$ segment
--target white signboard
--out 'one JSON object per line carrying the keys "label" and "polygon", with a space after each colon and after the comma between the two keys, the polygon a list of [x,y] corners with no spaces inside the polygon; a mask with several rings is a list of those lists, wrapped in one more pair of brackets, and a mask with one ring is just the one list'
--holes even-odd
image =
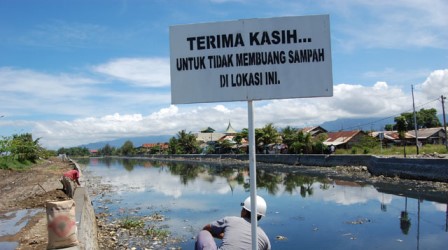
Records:
{"label": "white signboard", "polygon": [[239,101],[333,96],[333,88],[331,49],[329,19],[329,15],[286,17],[263,19],[252,19],[224,22],[170,26],[170,44],[171,92],[173,104]]}

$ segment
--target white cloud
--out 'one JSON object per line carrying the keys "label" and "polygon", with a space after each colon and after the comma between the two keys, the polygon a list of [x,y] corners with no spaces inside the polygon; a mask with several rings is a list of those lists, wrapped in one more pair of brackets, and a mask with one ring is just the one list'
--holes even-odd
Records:
{"label": "white cloud", "polygon": [[[47,148],[70,147],[88,143],[126,137],[157,135],[174,135],[181,130],[194,133],[209,126],[220,132],[224,131],[230,121],[236,130],[248,127],[247,106],[245,102],[215,104],[169,105],[169,90],[152,91],[141,91],[140,87],[129,86],[125,88],[118,82],[110,83],[98,77],[86,77],[74,74],[60,74],[56,75],[28,70],[5,68],[0,68],[0,82],[2,89],[0,96],[3,101],[1,115],[7,115],[0,120],[0,126],[16,126],[15,131],[29,128],[35,138],[42,138],[40,142]],[[412,107],[412,97],[409,90],[380,81],[371,86],[343,83],[334,85],[334,97],[259,101],[254,103],[255,127],[261,127],[271,122],[280,129],[286,126],[299,127],[317,125],[340,118],[382,118],[397,115],[403,112],[408,112]],[[448,90],[448,69],[432,71],[424,83],[416,85],[416,103],[421,104],[447,94]],[[133,79],[130,65],[139,64],[140,70],[158,61],[151,59],[120,59],[97,67],[112,75],[119,75],[123,79]],[[14,123],[8,118],[16,114],[25,115],[37,114],[38,116],[54,114],[54,118],[41,119],[37,121],[14,118]],[[125,69],[120,69],[120,65],[125,65]],[[151,78],[151,73],[145,77]]]}
{"label": "white cloud", "polygon": [[0,84],[2,87],[2,93],[7,92],[10,94],[22,94],[20,93],[31,94],[41,97],[50,96],[61,96],[65,98],[76,95],[88,92],[92,86],[99,83],[98,81],[84,77],[75,75],[60,74],[56,75],[47,74],[26,69],[17,69],[6,67],[0,68]]}
{"label": "white cloud", "polygon": [[170,81],[169,77],[170,73],[170,67],[168,58],[120,58],[101,65],[93,67],[94,72],[95,71],[117,79],[144,87],[166,87],[170,85]]}
{"label": "white cloud", "polygon": [[334,189],[325,190],[325,194],[319,189],[315,188],[316,192],[314,193],[313,198],[334,202],[338,204],[345,205],[351,205],[355,204],[366,203],[372,200],[376,200],[383,204],[391,204],[393,196],[388,194],[383,194],[379,192],[375,189],[371,187],[363,188],[346,186],[340,185],[336,185]]}
{"label": "white cloud", "polygon": [[434,207],[436,211],[444,212],[448,211],[448,204],[444,204],[435,202],[431,202],[431,203]]}
{"label": "white cloud", "polygon": [[432,72],[427,78],[421,86],[422,92],[427,95],[429,99],[443,95],[448,95],[448,69],[443,69],[445,70],[437,70]]}
{"label": "white cloud", "polygon": [[[179,176],[171,174],[169,171],[161,171],[157,168],[147,167],[143,168],[139,167],[134,167],[131,174],[130,172],[123,173],[122,169],[114,168],[98,168],[95,170],[96,174],[104,177],[100,180],[104,183],[110,183],[114,186],[117,193],[122,194],[128,192],[131,190],[136,193],[147,192],[155,192],[159,194],[172,197],[176,199],[186,195],[193,193],[209,194],[218,195],[227,194],[231,192],[230,187],[225,177],[214,177],[214,182],[206,181],[212,177],[207,171],[201,173],[198,179],[190,181],[187,189],[185,185],[179,185]],[[157,178],[152,178],[152,182],[148,182],[148,178],[155,176],[152,171],[158,172],[156,173]]]}
{"label": "white cloud", "polygon": [[[2,101],[2,108],[4,113],[9,116],[17,114],[26,115],[49,113],[57,114],[72,115],[74,114],[81,115],[79,111],[86,107],[88,103],[79,101],[84,100],[94,93],[98,93],[100,82],[97,80],[77,75],[61,74],[54,75],[25,69],[4,68],[0,68],[0,87],[1,85],[0,98]],[[72,104],[79,103],[75,106]]]}
{"label": "white cloud", "polygon": [[344,115],[346,118],[351,117],[364,117],[369,116],[373,117],[386,116],[400,112],[407,109],[406,100],[410,98],[405,95],[402,90],[396,87],[390,87],[384,82],[380,82],[371,87],[367,86],[343,84],[336,85],[334,89],[334,97],[331,101],[330,104],[334,111]]}
{"label": "white cloud", "polygon": [[[71,121],[38,122],[34,132],[38,137],[42,137],[42,142],[59,147],[64,146],[74,146],[91,142],[123,137],[157,135],[167,134],[174,135],[179,131],[184,129],[188,132],[196,132],[208,126],[212,127],[218,131],[224,131],[229,121],[235,129],[240,130],[247,127],[247,109],[243,107],[229,107],[225,104],[211,105],[204,104],[202,105],[185,105],[177,106],[173,105],[162,108],[147,115],[141,113],[131,114],[117,114],[84,118]],[[408,111],[412,106],[412,98],[410,94],[397,87],[390,86],[385,82],[379,82],[371,86],[344,84],[334,85],[334,96],[327,98],[292,99],[263,102],[257,102],[254,109],[255,127],[261,127],[272,122],[278,129],[289,125],[295,127],[303,127],[311,125],[318,125],[324,122],[341,118],[386,117]],[[424,91],[446,87],[446,78],[447,70],[433,72],[421,88]],[[420,94],[420,103],[425,102],[425,94]]]}
{"label": "white cloud", "polygon": [[103,79],[73,74],[52,74],[34,71],[27,69],[19,69],[4,67],[0,69],[0,100],[2,100],[2,114],[10,117],[19,114],[22,116],[26,115],[30,116],[36,114],[51,114],[65,116],[85,116],[89,114],[100,115],[139,109],[144,105],[165,105],[169,103],[170,97],[168,90],[162,91],[141,91],[141,89],[128,87],[123,89],[119,83],[111,84]]}

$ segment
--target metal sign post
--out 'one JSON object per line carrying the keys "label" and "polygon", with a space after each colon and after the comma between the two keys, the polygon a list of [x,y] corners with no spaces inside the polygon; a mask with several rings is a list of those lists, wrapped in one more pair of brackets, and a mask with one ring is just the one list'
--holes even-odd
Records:
{"label": "metal sign post", "polygon": [[250,186],[251,208],[251,219],[252,241],[252,249],[257,250],[257,227],[258,223],[257,218],[257,200],[256,185],[257,187],[256,178],[256,156],[255,149],[256,151],[255,144],[255,134],[253,114],[253,101],[249,99],[248,104],[248,114],[249,122],[248,120],[249,130],[249,155],[250,177]]}
{"label": "metal sign post", "polygon": [[298,98],[329,97],[333,96],[333,85],[329,15],[317,15],[313,16],[298,16],[252,19],[246,19],[234,21],[170,26],[170,64],[171,86],[171,104],[178,104],[244,101],[248,101],[250,186],[251,212],[252,249],[257,250],[257,217],[256,148],[253,109],[253,100],[265,100]]}

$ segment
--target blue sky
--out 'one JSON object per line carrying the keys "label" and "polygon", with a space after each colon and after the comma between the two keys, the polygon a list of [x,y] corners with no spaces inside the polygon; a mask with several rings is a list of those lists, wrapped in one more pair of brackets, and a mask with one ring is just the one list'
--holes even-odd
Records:
{"label": "blue sky", "polygon": [[174,25],[256,18],[329,14],[330,18],[334,89],[332,97],[257,101],[254,105],[255,127],[261,127],[271,122],[278,128],[312,126],[341,118],[380,118],[392,116],[412,110],[411,84],[414,86],[416,108],[435,108],[442,114],[440,95],[448,96],[448,2],[443,0],[413,0],[379,1],[349,0],[295,1],[214,0],[167,1],[61,0],[27,1],[23,0],[0,0],[0,117],[0,136],[29,132],[49,149],[76,146],[87,143],[125,137],[174,134],[184,129],[193,133],[209,125],[219,132],[224,130],[230,121],[236,130],[248,127],[247,102],[236,102],[201,104],[171,105],[169,56],[169,27]]}

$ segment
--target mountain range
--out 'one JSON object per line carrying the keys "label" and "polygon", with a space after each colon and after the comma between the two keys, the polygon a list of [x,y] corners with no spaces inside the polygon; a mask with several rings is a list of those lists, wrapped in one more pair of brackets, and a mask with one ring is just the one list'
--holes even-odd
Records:
{"label": "mountain range", "polygon": [[157,136],[149,136],[139,137],[121,138],[113,140],[96,142],[83,145],[79,147],[84,147],[88,149],[98,149],[102,148],[107,144],[108,144],[112,147],[118,148],[123,146],[124,143],[129,140],[133,143],[134,147],[138,147],[146,143],[159,143],[168,142],[171,137],[173,137],[173,135],[161,135]]}

